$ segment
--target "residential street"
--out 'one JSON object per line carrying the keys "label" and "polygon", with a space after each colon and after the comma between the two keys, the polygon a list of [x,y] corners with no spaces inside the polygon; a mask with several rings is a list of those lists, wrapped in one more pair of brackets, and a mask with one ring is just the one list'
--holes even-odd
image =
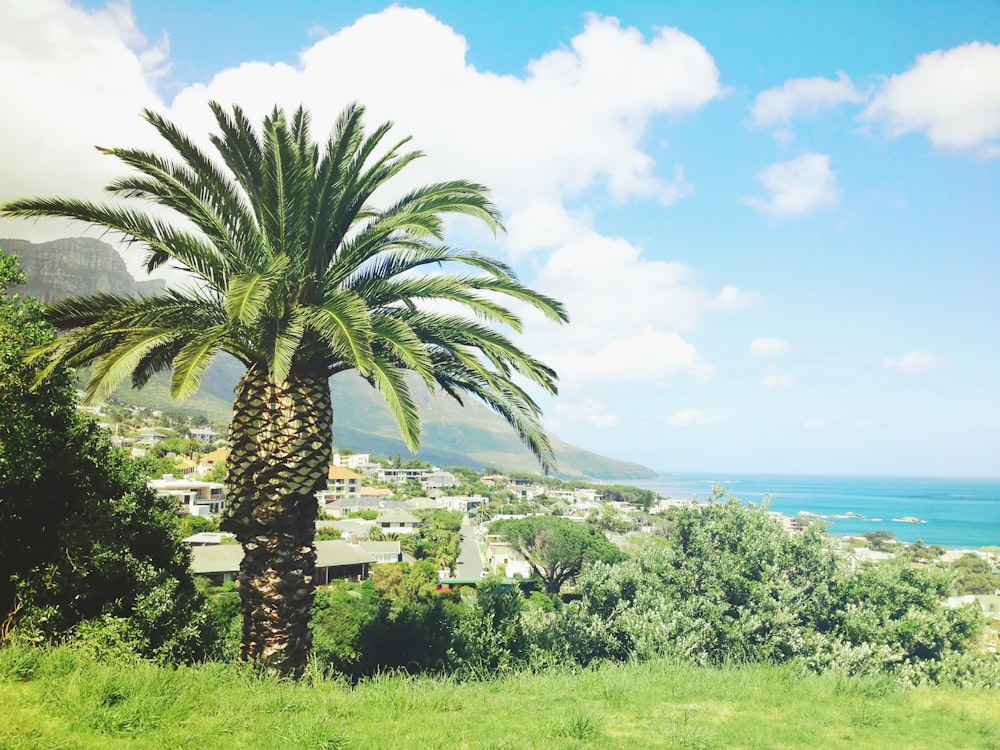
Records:
{"label": "residential street", "polygon": [[480,575],[484,565],[475,534],[475,527],[464,522],[460,529],[461,543],[460,553],[457,563],[457,578],[477,577]]}

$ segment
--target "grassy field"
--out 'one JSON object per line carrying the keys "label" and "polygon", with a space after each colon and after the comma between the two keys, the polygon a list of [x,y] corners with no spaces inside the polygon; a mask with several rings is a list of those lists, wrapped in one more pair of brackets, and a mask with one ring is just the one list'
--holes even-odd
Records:
{"label": "grassy field", "polygon": [[801,678],[786,669],[770,667],[703,669],[666,662],[606,667],[586,672],[521,675],[486,683],[458,683],[448,680],[386,676],[351,688],[334,680],[295,685],[258,678],[230,665],[210,664],[194,668],[166,669],[144,664],[101,664],[66,648],[47,652],[7,648],[0,650],[0,745],[4,750],[37,749],[253,748],[306,750],[327,748],[502,749],[529,748],[847,748],[1000,748],[1000,715],[997,691],[946,689],[901,689],[887,679],[851,679],[830,676]]}

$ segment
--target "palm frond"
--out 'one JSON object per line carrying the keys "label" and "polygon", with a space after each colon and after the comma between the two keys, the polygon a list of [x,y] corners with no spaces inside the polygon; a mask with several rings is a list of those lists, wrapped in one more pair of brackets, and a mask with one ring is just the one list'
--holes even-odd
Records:
{"label": "palm frond", "polygon": [[230,283],[223,305],[229,317],[247,325],[254,325],[259,319],[276,286],[282,282],[290,263],[288,255],[280,255],[273,258],[262,272],[242,274],[233,278]]}
{"label": "palm frond", "polygon": [[285,319],[279,322],[275,329],[269,349],[269,369],[272,377],[276,383],[283,383],[287,379],[292,368],[295,356],[299,349],[306,328],[305,319],[306,315],[304,308],[297,308]]}
{"label": "palm frond", "polygon": [[415,452],[419,447],[421,432],[419,412],[404,375],[405,371],[386,358],[376,355],[372,359],[369,378],[383,395],[401,431],[405,443],[410,450]]}
{"label": "palm frond", "polygon": [[362,298],[348,291],[340,291],[331,295],[321,304],[303,308],[302,322],[322,338],[327,344],[331,360],[344,361],[358,370],[361,375],[366,375],[371,367],[372,353],[372,327],[369,309]]}
{"label": "palm frond", "polygon": [[[201,380],[219,350],[218,343],[224,332],[222,327],[214,327],[198,333],[179,350],[172,362],[173,371],[170,381],[170,393],[174,399],[185,399],[194,393],[200,385]],[[133,371],[138,367],[138,362],[132,367]]]}
{"label": "palm frond", "polygon": [[116,344],[111,350],[95,359],[93,371],[84,391],[84,400],[88,403],[98,403],[107,399],[121,383],[128,378],[142,359],[151,349],[178,337],[178,332],[171,329],[150,328],[146,329],[133,329]]}

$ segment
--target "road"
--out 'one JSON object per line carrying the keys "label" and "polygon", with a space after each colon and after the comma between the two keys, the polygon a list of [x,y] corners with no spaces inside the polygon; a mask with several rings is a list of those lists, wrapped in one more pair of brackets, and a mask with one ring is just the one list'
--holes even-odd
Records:
{"label": "road", "polygon": [[461,540],[460,551],[457,564],[457,577],[464,578],[479,577],[484,566],[475,534],[475,527],[463,522],[460,531]]}

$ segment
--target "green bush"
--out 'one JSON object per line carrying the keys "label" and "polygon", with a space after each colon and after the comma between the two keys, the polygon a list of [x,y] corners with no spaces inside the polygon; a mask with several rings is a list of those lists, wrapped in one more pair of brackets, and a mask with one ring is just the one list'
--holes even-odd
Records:
{"label": "green bush", "polygon": [[623,661],[667,656],[698,664],[793,662],[808,671],[831,671],[851,675],[891,675],[901,682],[916,684],[946,680],[980,685],[995,684],[996,660],[966,655],[985,622],[976,605],[951,610],[941,605],[952,584],[948,573],[897,560],[848,572],[838,569],[838,559],[819,524],[801,533],[789,535],[764,507],[741,505],[734,497],[717,497],[709,506],[678,509],[671,514],[672,533],[663,544],[641,546],[633,559],[612,563],[596,562],[584,568],[576,583],[581,597],[556,614],[531,610],[525,620],[533,661],[586,665],[603,660]]}
{"label": "green bush", "polygon": [[514,671],[526,664],[528,645],[522,622],[523,601],[518,587],[504,584],[499,578],[482,579],[477,589],[474,601],[464,603],[455,635],[455,667],[479,677]]}

